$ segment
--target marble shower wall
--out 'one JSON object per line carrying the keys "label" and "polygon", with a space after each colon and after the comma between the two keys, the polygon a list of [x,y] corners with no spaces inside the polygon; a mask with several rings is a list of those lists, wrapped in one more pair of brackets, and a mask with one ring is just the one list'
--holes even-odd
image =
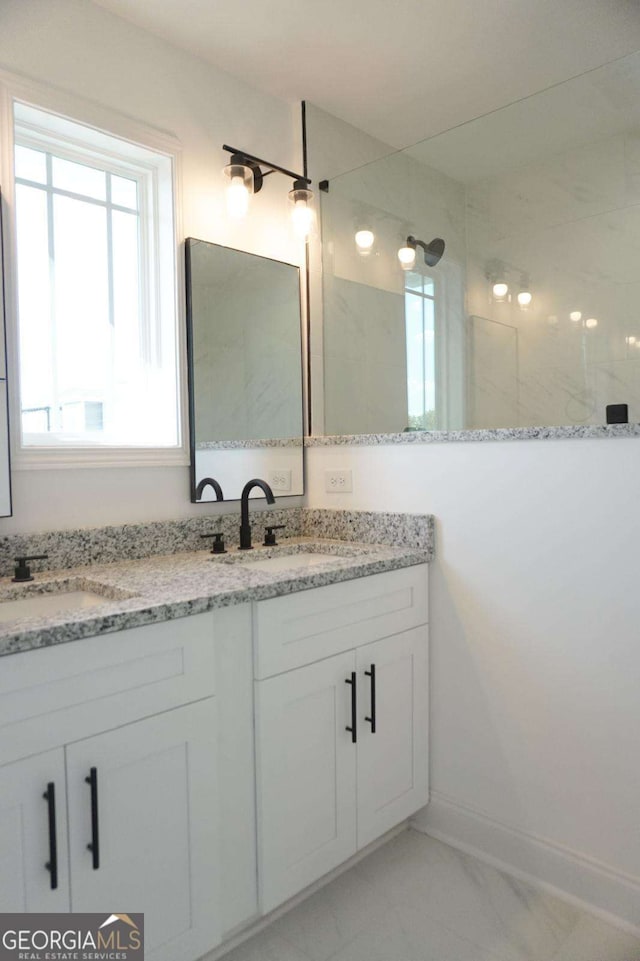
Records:
{"label": "marble shower wall", "polygon": [[[409,233],[427,241],[438,235],[447,239],[447,268],[437,274],[441,284],[442,328],[449,331],[452,339],[464,343],[465,200],[463,185],[398,151],[330,181],[329,193],[322,194],[324,390],[325,434],[400,432],[408,425],[404,288],[405,275],[398,264],[397,251]],[[459,352],[444,359],[451,406],[461,412],[464,376]],[[354,241],[355,230],[367,224],[377,236],[373,250],[366,258],[359,254]],[[458,422],[447,426],[463,426]]]}
{"label": "marble shower wall", "polygon": [[[470,427],[499,426],[500,410],[515,426],[604,424],[606,404],[628,403],[630,422],[640,421],[640,347],[626,342],[627,337],[640,337],[638,262],[640,251],[640,136],[628,134],[589,143],[467,185],[468,308],[474,332],[482,327],[479,353],[469,355]],[[485,268],[492,259],[504,261],[529,273],[534,300],[526,312],[514,303],[492,303]],[[516,394],[510,389],[508,406],[504,402],[505,384],[516,385]],[[511,270],[508,280],[518,288],[519,272]],[[507,336],[517,343],[517,350],[504,350]],[[583,323],[589,318],[597,319],[597,326],[590,329]],[[579,323],[568,317],[573,310],[582,313]]]}

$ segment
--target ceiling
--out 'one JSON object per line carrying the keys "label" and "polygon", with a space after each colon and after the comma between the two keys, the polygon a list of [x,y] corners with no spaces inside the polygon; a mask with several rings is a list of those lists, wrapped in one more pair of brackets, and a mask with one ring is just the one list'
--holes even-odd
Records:
{"label": "ceiling", "polygon": [[290,102],[307,100],[393,146],[404,147],[583,72],[640,49],[640,0],[434,0],[243,0],[242,4],[216,0],[93,0],[102,7],[179,46],[214,65]]}

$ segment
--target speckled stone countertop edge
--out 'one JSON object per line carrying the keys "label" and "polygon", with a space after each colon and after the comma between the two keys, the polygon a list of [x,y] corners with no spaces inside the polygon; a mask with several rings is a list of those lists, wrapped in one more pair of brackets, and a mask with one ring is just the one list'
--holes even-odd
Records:
{"label": "speckled stone countertop edge", "polygon": [[[232,605],[264,600],[388,571],[428,563],[434,554],[432,549],[375,545],[355,545],[352,541],[347,555],[338,553],[328,562],[306,570],[252,571],[251,564],[218,562],[207,552],[165,555],[104,565],[91,569],[52,571],[44,575],[40,585],[44,594],[53,581],[67,581],[82,578],[84,589],[91,590],[92,584],[115,592],[129,592],[127,599],[114,599],[97,610],[85,610],[32,619],[19,625],[17,621],[0,624],[0,657],[197,614]],[[299,538],[281,544],[288,549],[294,543],[304,546],[307,541],[318,543],[319,539]],[[10,582],[0,581],[0,589],[6,594]],[[348,546],[333,541],[334,550]],[[171,596],[172,583],[176,592]]]}
{"label": "speckled stone countertop edge", "polygon": [[346,446],[362,446],[424,444],[447,442],[477,442],[568,439],[574,438],[601,439],[632,437],[640,437],[640,424],[614,424],[610,425],[583,425],[548,427],[538,427],[421,431],[409,431],[400,433],[339,435],[315,435],[305,437],[305,447]]}

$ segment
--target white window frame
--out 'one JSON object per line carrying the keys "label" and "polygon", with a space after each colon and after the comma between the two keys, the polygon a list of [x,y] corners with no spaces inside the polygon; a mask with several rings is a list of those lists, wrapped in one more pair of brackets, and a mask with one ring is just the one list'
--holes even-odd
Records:
{"label": "white window frame", "polygon": [[[178,254],[182,233],[180,217],[181,146],[175,138],[101,106],[0,70],[0,175],[3,186],[5,242],[5,285],[8,375],[13,469],[30,469],[157,466],[185,466],[189,464],[186,389],[186,331],[183,263]],[[95,133],[97,144],[102,133],[163,155],[170,160],[173,209],[173,240],[171,263],[175,279],[173,305],[163,302],[158,269],[146,293],[148,300],[156,299],[175,316],[176,393],[178,438],[176,446],[159,448],[130,446],[88,445],[85,440],[76,446],[69,442],[47,446],[22,445],[20,404],[14,161],[14,106],[16,102],[44,111],[86,126]],[[56,154],[84,163],[88,163],[89,149],[86,144],[76,152],[65,136],[61,150],[55,149]],[[158,350],[154,325],[147,323],[145,332],[146,350],[152,354]],[[48,132],[39,149],[51,149],[56,135]],[[38,132],[34,131],[27,136],[20,135],[18,141],[26,144],[28,138],[37,146]],[[97,145],[95,154],[103,153],[111,166],[114,158]],[[160,253],[156,236],[148,239],[159,258]],[[158,177],[152,179],[152,190],[158,191]],[[154,202],[155,198],[148,195],[143,202]]]}

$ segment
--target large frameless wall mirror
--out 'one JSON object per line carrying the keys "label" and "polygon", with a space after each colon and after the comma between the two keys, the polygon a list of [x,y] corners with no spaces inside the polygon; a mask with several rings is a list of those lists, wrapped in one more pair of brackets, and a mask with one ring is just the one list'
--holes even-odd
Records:
{"label": "large frameless wall mirror", "polygon": [[213,478],[221,485],[225,499],[238,499],[247,480],[256,476],[268,481],[277,496],[303,495],[303,407],[300,294],[300,272],[297,266],[191,238],[186,241],[187,310],[189,370],[192,501],[200,503],[217,499],[213,487],[198,488],[206,478]]}
{"label": "large frameless wall mirror", "polygon": [[[324,434],[605,424],[607,405],[628,405],[629,421],[640,422],[640,278],[640,52],[404,150],[392,153],[330,180],[328,193],[322,195],[323,275]],[[418,254],[414,268],[403,270],[397,252],[410,233],[426,240],[438,235],[447,242],[443,259],[431,269]]]}

